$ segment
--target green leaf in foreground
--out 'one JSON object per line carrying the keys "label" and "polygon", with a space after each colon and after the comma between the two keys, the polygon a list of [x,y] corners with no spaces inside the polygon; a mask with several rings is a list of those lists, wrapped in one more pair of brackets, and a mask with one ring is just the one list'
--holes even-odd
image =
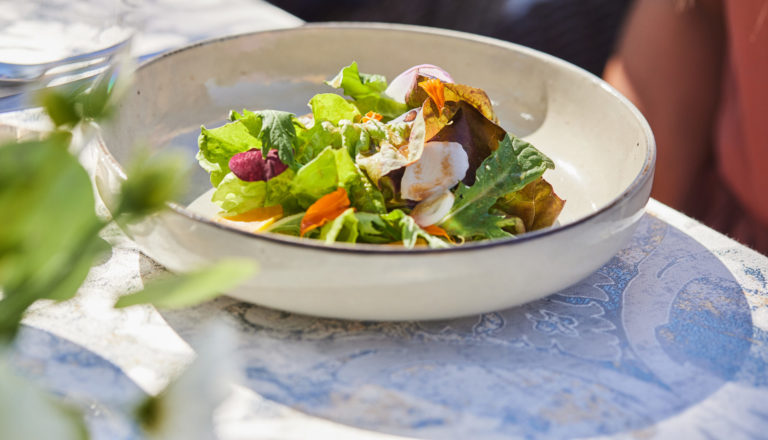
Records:
{"label": "green leaf in foreground", "polygon": [[229,259],[204,269],[180,275],[173,275],[166,278],[155,280],[145,287],[143,291],[121,297],[114,306],[120,308],[140,304],[151,304],[159,308],[179,308],[188,307],[215,298],[244,281],[256,273],[258,267],[252,261],[240,259]]}
{"label": "green leaf in foreground", "polygon": [[467,239],[480,237],[487,238],[499,238],[511,236],[499,225],[505,217],[489,213],[489,209],[496,203],[497,199],[511,192],[517,191],[538,178],[548,169],[554,168],[554,162],[526,141],[507,135],[499,144],[498,149],[485,159],[477,170],[475,183],[469,188],[461,182],[455,193],[456,199],[451,211],[440,224],[449,234]]}
{"label": "green leaf in foreground", "polygon": [[184,160],[182,156],[170,154],[151,156],[143,153],[133,160],[127,171],[127,179],[122,183],[118,206],[114,214],[119,221],[129,221],[153,214],[165,208],[167,202],[173,200],[181,193],[185,183]]}
{"label": "green leaf in foreground", "polygon": [[0,146],[0,212],[3,220],[0,229],[0,289],[5,293],[0,303],[0,337],[13,337],[25,309],[38,299],[64,300],[73,297],[85,278],[94,259],[109,249],[106,243],[97,235],[104,223],[95,215],[93,190],[87,174],[75,157],[68,153],[69,135],[57,134],[40,141],[17,143]]}

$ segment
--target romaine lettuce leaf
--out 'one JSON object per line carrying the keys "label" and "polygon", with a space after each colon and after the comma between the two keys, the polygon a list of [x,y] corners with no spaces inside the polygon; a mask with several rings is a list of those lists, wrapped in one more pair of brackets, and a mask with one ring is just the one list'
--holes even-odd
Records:
{"label": "romaine lettuce leaf", "polygon": [[326,83],[335,88],[341,88],[345,94],[354,99],[354,103],[362,115],[370,111],[381,114],[384,118],[389,119],[395,118],[408,110],[407,105],[396,101],[387,96],[383,93],[387,86],[386,79],[380,75],[376,75],[360,73],[356,61],[349,66],[345,67],[331,80]]}
{"label": "romaine lettuce leaf", "polygon": [[499,144],[498,148],[478,167],[475,183],[469,188],[461,182],[455,193],[456,199],[452,209],[439,225],[452,235],[467,239],[482,238],[498,238],[511,236],[508,232],[504,231],[500,223],[504,221],[504,216],[489,213],[489,209],[494,205],[499,198],[511,192],[519,190],[538,178],[548,169],[554,168],[554,162],[527,142],[515,137],[511,139],[508,134]]}

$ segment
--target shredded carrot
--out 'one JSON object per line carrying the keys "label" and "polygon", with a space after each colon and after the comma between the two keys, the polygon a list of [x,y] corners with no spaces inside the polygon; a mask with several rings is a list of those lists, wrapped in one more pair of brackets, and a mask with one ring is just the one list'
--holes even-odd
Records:
{"label": "shredded carrot", "polygon": [[449,242],[454,243],[454,241],[451,237],[446,230],[435,224],[421,228],[426,232],[432,235],[446,238]]}
{"label": "shredded carrot", "polygon": [[441,112],[445,104],[444,85],[439,79],[433,78],[422,82],[418,84],[428,95],[432,99],[436,105],[439,111]]}
{"label": "shredded carrot", "polygon": [[312,204],[307,210],[301,221],[300,228],[300,236],[304,236],[308,232],[323,225],[339,216],[351,205],[346,190],[340,187],[336,190],[323,196]]}
{"label": "shredded carrot", "polygon": [[366,114],[362,119],[363,124],[364,123],[373,120],[381,121],[383,117],[382,115],[372,111],[370,111],[366,113]]}

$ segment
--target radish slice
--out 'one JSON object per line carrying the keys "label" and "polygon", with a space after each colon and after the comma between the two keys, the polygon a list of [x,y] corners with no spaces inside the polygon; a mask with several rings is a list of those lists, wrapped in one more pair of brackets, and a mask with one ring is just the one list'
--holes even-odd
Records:
{"label": "radish slice", "polygon": [[429,64],[422,64],[410,68],[400,74],[391,81],[384,93],[391,98],[399,102],[404,102],[408,93],[415,85],[416,80],[419,75],[439,79],[444,82],[449,83],[453,83],[452,77],[440,67]]}
{"label": "radish slice", "polygon": [[446,190],[426,199],[417,204],[412,210],[410,215],[419,226],[426,227],[437,223],[450,212],[456,198],[450,190]]}
{"label": "radish slice", "polygon": [[454,142],[446,142],[432,141],[425,144],[420,158],[414,163],[406,167],[401,182],[401,194],[404,199],[416,201],[421,201],[452,187],[464,178],[469,167],[468,156],[461,144]]}

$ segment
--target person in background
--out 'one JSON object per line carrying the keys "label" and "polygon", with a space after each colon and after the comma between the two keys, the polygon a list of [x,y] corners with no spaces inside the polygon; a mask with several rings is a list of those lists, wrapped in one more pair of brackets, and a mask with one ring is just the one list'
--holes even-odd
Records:
{"label": "person in background", "polygon": [[768,0],[636,0],[630,11],[615,54],[606,65],[603,77],[634,102],[650,123],[657,141],[658,156],[652,197],[686,213],[763,253],[768,255]]}

